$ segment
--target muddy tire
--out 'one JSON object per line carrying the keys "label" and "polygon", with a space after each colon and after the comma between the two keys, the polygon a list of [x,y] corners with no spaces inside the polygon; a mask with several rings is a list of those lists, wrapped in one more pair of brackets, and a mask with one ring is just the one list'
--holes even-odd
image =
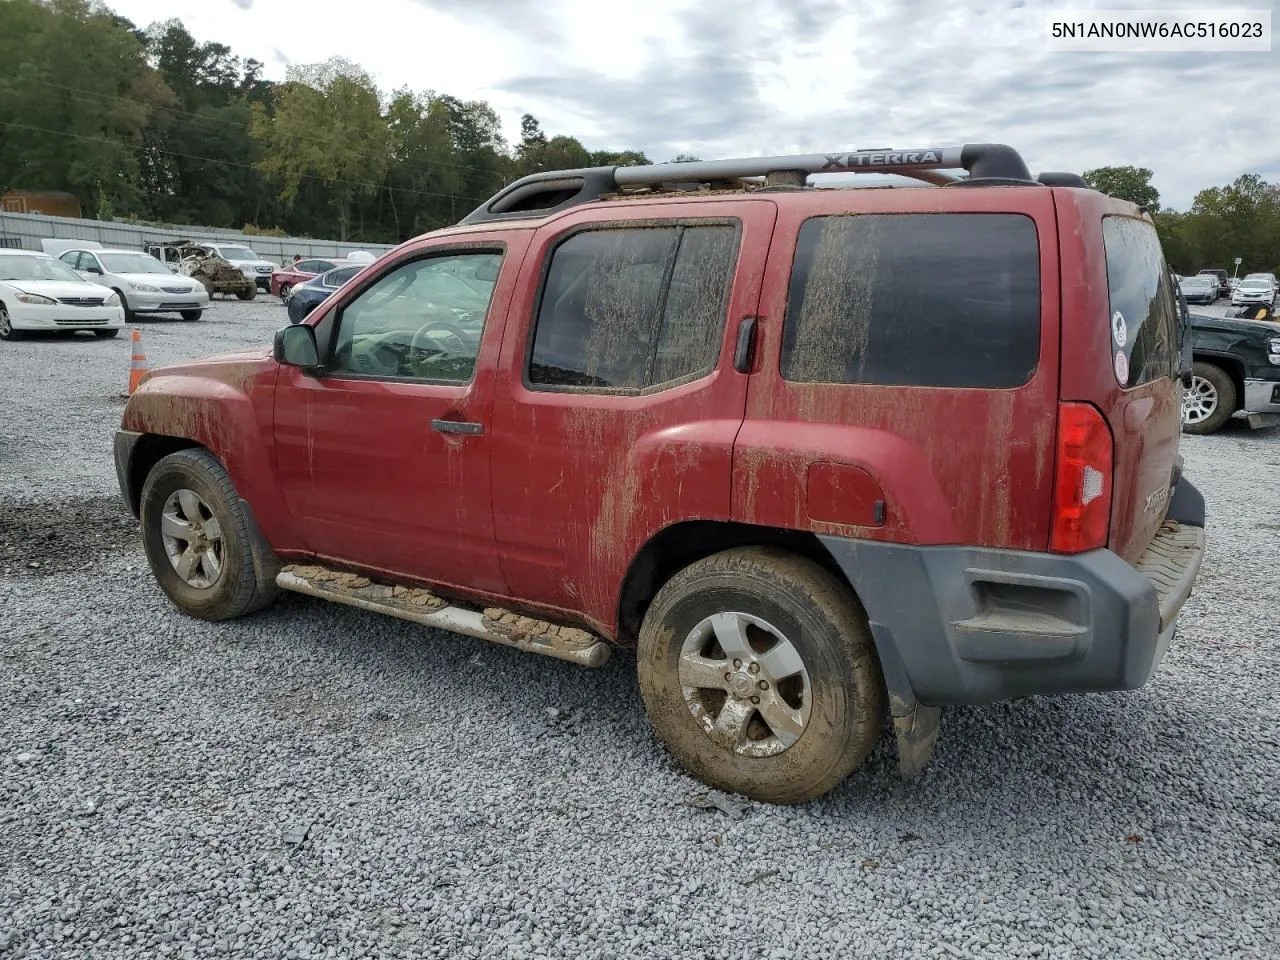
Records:
{"label": "muddy tire", "polygon": [[237,292],[237,297],[243,301],[247,301],[255,299],[257,292],[256,286],[248,289],[242,289]]}
{"label": "muddy tire", "polygon": [[1213,433],[1221,429],[1236,411],[1238,403],[1237,389],[1230,375],[1217,365],[1202,361],[1196,361],[1193,366],[1193,386],[1184,389],[1182,414],[1184,431],[1191,434],[1203,435]]}
{"label": "muddy tire", "polygon": [[144,549],[155,577],[166,595],[188,615],[208,620],[221,620],[248,614],[268,604],[277,594],[274,578],[279,568],[225,470],[211,454],[201,448],[182,449],[161,459],[148,474],[141,495],[141,530]]}
{"label": "muddy tire", "polygon": [[864,613],[848,588],[814,562],[783,550],[753,547],[729,550],[691,564],[664,585],[648,609],[640,631],[637,654],[640,690],[657,736],[686,770],[713,787],[772,803],[791,804],[806,802],[833,789],[867,757],[879,735],[885,700],[883,681]]}

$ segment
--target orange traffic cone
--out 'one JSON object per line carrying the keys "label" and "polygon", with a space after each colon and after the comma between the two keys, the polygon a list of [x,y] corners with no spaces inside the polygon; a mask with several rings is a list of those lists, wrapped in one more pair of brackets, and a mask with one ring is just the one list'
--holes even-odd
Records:
{"label": "orange traffic cone", "polygon": [[146,357],[142,351],[140,331],[136,327],[131,332],[132,351],[128,391],[128,395],[133,395],[144,375],[149,371],[150,367]]}

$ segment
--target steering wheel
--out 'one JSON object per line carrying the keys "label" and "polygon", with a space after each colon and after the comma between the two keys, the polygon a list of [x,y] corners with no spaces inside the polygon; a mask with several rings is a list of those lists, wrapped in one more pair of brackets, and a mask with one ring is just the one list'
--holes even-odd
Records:
{"label": "steering wheel", "polygon": [[[409,346],[409,362],[420,376],[422,372],[422,366],[429,355],[451,352],[459,356],[467,356],[470,352],[468,338],[462,329],[455,324],[442,320],[433,320],[427,322],[414,333]],[[429,341],[435,344],[434,348],[425,348],[424,343]]]}

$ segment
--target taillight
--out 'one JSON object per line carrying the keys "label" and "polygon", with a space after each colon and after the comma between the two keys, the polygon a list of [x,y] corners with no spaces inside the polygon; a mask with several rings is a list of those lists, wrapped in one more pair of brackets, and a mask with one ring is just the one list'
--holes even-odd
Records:
{"label": "taillight", "polygon": [[1105,546],[1108,538],[1113,472],[1113,441],[1108,425],[1097,409],[1085,403],[1060,403],[1058,409],[1058,424],[1054,505],[1050,546],[1054,552],[1077,553]]}

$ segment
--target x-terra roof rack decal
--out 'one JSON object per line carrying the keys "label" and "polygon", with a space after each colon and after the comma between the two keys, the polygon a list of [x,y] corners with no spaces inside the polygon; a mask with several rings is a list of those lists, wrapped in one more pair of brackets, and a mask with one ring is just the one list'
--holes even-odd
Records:
{"label": "x-terra roof rack decal", "polygon": [[[908,149],[877,148],[835,153],[680,162],[629,166],[608,166],[536,173],[525,177],[505,187],[460,222],[470,224],[498,220],[540,217],[618,192],[646,188],[695,189],[703,185],[735,187],[751,184],[802,186],[810,174],[837,173],[897,174],[941,186],[1018,185],[1086,187],[1081,177],[1067,173],[1045,173],[1034,179],[1018,152],[1005,144],[969,144],[961,146]],[[965,177],[948,171],[964,171]]]}

